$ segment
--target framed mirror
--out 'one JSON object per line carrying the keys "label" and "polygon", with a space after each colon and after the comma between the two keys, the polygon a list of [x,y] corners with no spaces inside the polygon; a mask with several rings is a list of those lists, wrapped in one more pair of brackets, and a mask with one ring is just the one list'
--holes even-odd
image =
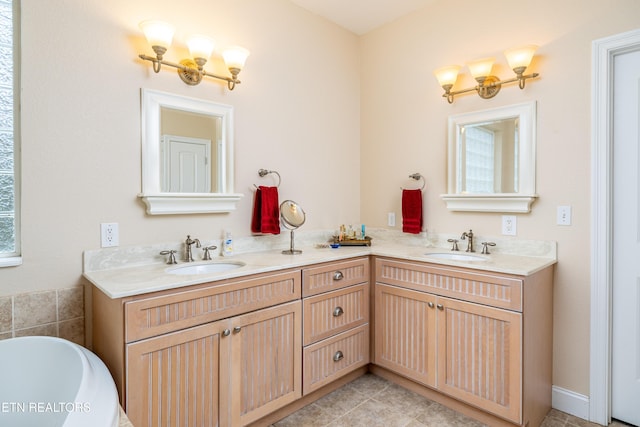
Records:
{"label": "framed mirror", "polygon": [[525,213],[530,211],[532,202],[537,198],[535,190],[536,148],[536,102],[533,102],[450,116],[448,122],[448,193],[441,196],[450,210],[457,211],[505,212]]}
{"label": "framed mirror", "polygon": [[233,106],[146,89],[141,90],[142,176],[142,192],[138,195],[144,203],[148,214],[180,214],[226,212],[233,211],[244,194],[234,193],[233,180]]}

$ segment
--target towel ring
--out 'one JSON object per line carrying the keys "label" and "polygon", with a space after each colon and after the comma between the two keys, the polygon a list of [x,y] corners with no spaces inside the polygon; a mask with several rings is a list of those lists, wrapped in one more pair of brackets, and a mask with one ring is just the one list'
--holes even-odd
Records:
{"label": "towel ring", "polygon": [[[411,178],[417,181],[421,179],[422,179],[423,183],[421,189],[423,191],[426,185],[426,181],[423,176],[419,173],[415,173],[408,176]],[[405,189],[401,187],[401,191]]]}
{"label": "towel ring", "polygon": [[[278,178],[278,182],[277,186],[279,189],[281,182],[281,177],[279,173],[277,171],[273,170],[259,169],[258,174],[261,177],[263,177],[269,174],[276,174]],[[258,186],[254,184],[254,187],[258,188]]]}

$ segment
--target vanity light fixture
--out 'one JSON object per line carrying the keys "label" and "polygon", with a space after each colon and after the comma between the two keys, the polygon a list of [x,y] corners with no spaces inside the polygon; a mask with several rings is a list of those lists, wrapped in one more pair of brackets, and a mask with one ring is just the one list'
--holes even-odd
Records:
{"label": "vanity light fixture", "polygon": [[139,58],[152,62],[154,72],[158,73],[163,65],[176,68],[181,79],[188,85],[198,85],[204,76],[226,81],[229,90],[233,90],[241,82],[237,77],[250,53],[247,49],[237,46],[226,48],[222,53],[223,58],[231,74],[231,77],[217,75],[204,70],[204,66],[213,52],[215,42],[210,37],[198,35],[190,37],[186,42],[190,52],[191,58],[181,60],[179,64],[164,60],[163,57],[171,44],[175,30],[171,25],[161,21],[148,20],[141,22],[139,26],[156,55],[155,58],[141,53]]}
{"label": "vanity light fixture", "polygon": [[453,103],[454,96],[469,92],[476,91],[479,96],[484,99],[488,99],[494,97],[500,90],[502,85],[517,82],[521,90],[525,88],[525,80],[539,76],[539,74],[535,73],[524,75],[525,70],[529,66],[533,56],[538,47],[535,45],[527,45],[521,47],[509,49],[504,52],[510,67],[515,73],[517,77],[502,81],[498,77],[491,75],[491,71],[495,58],[483,58],[467,63],[470,73],[479,84],[474,87],[460,90],[452,91],[453,86],[457,79],[458,73],[461,67],[457,65],[446,66],[435,70],[434,74],[445,92],[442,96],[446,98],[449,103]]}

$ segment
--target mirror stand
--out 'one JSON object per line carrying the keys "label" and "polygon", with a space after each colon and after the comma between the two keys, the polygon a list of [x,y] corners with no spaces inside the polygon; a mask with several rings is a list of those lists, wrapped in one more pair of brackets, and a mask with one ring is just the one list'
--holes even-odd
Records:
{"label": "mirror stand", "polygon": [[301,254],[302,250],[295,249],[294,242],[294,231],[304,224],[306,217],[304,210],[297,204],[290,200],[283,201],[280,206],[280,214],[284,227],[290,230],[290,249],[282,251],[282,254],[291,255]]}

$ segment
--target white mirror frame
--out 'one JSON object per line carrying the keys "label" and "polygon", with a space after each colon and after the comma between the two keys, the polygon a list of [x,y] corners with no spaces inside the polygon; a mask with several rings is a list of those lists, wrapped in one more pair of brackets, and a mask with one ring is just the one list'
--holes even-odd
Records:
{"label": "white mirror frame", "polygon": [[[151,90],[142,88],[141,93],[141,118],[142,160],[142,192],[138,195],[145,204],[147,213],[152,215],[167,214],[191,214],[229,212],[236,209],[236,204],[245,195],[238,193],[234,193],[233,146],[233,107],[204,100]],[[160,111],[162,107],[220,117],[222,122],[222,141],[220,170],[220,192],[214,193],[179,193],[161,192],[160,165]]]}
{"label": "white mirror frame", "polygon": [[[440,195],[449,210],[456,211],[501,212],[528,213],[531,209],[531,205],[538,196],[535,191],[536,173],[536,101],[520,104],[449,116],[448,121],[448,194]],[[519,146],[519,191],[515,193],[464,194],[456,193],[456,149],[461,127],[475,123],[512,118],[519,117]]]}

